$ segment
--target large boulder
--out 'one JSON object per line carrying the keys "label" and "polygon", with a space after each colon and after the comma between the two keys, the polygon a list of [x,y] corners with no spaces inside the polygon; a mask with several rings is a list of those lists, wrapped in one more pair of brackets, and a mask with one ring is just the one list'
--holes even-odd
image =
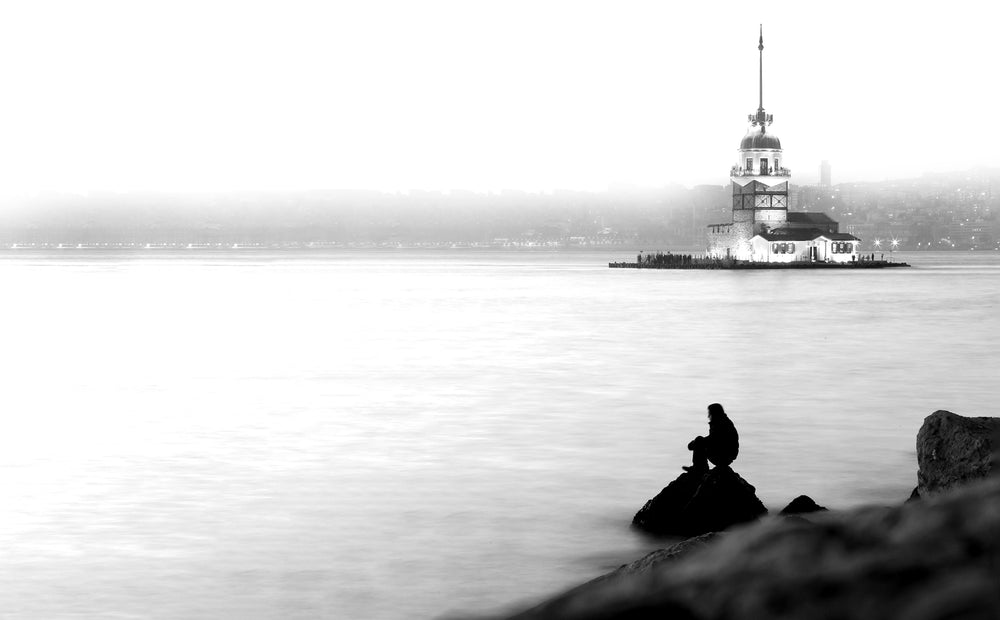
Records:
{"label": "large boulder", "polygon": [[755,488],[729,467],[721,466],[707,471],[685,472],[672,482],[638,511],[633,520],[633,525],[650,533],[668,535],[694,536],[710,532],[722,531],[733,525],[752,521],[768,512],[755,493]]}
{"label": "large boulder", "polygon": [[896,507],[865,508],[851,511],[818,513],[809,519],[768,519],[718,536],[681,554],[661,556],[629,566],[566,593],[515,617],[519,620],[634,620],[646,618],[722,620],[793,619],[919,620],[1000,618],[1000,483],[1000,478],[993,478]]}
{"label": "large boulder", "polygon": [[926,418],[917,435],[918,484],[917,491],[922,496],[986,477],[992,473],[1000,471],[997,464],[995,451],[1000,448],[1000,418],[990,417],[965,417],[940,409]]}

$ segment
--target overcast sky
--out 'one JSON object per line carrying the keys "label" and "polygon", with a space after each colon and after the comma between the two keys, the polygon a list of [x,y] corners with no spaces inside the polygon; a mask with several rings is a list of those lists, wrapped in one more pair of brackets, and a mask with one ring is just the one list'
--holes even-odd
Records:
{"label": "overcast sky", "polygon": [[997,124],[1000,40],[995,31],[1000,12],[995,3],[737,2],[433,1],[296,2],[292,1],[51,2],[35,0],[0,4],[0,193],[52,190],[256,190],[331,188],[603,189],[612,184],[725,183],[749,114],[757,108],[757,29],[764,22],[764,104],[785,149],[785,161],[799,182],[816,181],[820,159],[831,160],[835,182],[914,176],[929,171],[1000,165]]}

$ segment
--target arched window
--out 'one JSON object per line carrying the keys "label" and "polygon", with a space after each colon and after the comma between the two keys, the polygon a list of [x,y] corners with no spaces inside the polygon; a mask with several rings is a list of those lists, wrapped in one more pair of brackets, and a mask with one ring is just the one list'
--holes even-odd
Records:
{"label": "arched window", "polygon": [[788,246],[787,253],[792,254],[795,252],[795,244],[793,243],[789,243]]}
{"label": "arched window", "polygon": [[772,253],[776,254],[779,253],[779,244],[775,243],[772,243]]}

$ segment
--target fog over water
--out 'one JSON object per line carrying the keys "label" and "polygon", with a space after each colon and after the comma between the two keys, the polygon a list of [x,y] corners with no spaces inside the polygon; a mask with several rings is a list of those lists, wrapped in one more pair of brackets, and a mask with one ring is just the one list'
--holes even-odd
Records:
{"label": "fog over water", "polygon": [[907,254],[912,269],[848,271],[637,271],[607,269],[622,253],[346,252],[323,253],[5,253],[0,258],[4,390],[0,394],[0,607],[8,617],[50,619],[77,617],[194,618],[421,618],[450,613],[509,609],[590,578],[663,544],[628,530],[631,515],[689,462],[688,439],[707,430],[705,406],[723,402],[741,433],[741,455],[734,465],[773,511],[803,492],[829,508],[900,502],[916,484],[915,436],[923,417],[942,407],[963,415],[995,415],[995,384],[1000,368],[1000,257],[995,253]]}

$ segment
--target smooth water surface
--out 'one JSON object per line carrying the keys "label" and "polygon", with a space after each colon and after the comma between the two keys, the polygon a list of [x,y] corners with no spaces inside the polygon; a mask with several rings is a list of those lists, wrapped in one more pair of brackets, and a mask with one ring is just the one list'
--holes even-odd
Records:
{"label": "smooth water surface", "polygon": [[923,418],[940,407],[965,415],[997,415],[994,389],[1000,366],[1000,258],[995,254],[910,254],[911,269],[848,271],[644,271],[607,269],[622,253],[359,252],[194,254],[7,253],[0,258],[2,370],[0,445],[0,611],[10,618],[415,618],[510,610],[601,573],[662,544],[629,530],[631,515],[689,462],[688,439],[706,432],[705,407],[723,402],[741,433],[741,455],[734,465],[773,510],[803,492],[832,508],[901,501],[916,483],[914,438]]}

